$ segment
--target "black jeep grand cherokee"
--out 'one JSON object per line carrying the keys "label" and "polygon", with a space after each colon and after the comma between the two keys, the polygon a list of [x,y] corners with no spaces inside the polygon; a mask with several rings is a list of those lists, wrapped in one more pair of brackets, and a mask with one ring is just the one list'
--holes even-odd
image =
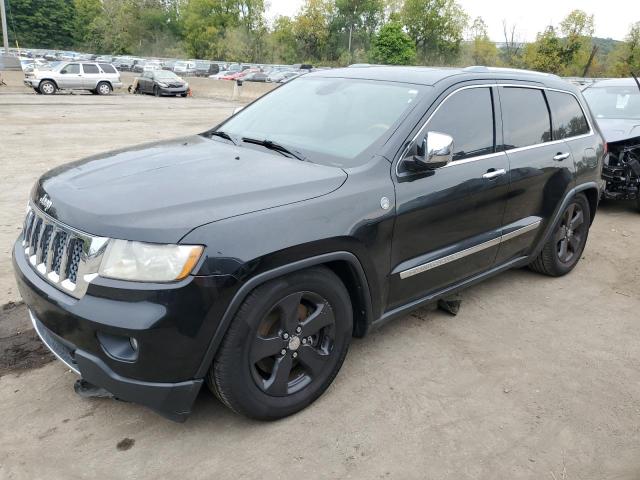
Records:
{"label": "black jeep grand cherokee", "polygon": [[530,72],[474,67],[463,69],[364,67],[314,72],[278,88],[213,129],[200,135],[104,154],[51,170],[37,182],[31,195],[23,231],[13,249],[16,277],[36,330],[52,351],[88,382],[109,391],[117,398],[142,403],[175,420],[185,420],[204,381],[232,410],[258,419],[273,419],[292,414],[314,401],[331,383],[343,363],[352,336],[363,337],[371,328],[504,270],[527,265],[552,277],[568,273],[580,259],[598,203],[604,142],[578,90],[556,77]]}

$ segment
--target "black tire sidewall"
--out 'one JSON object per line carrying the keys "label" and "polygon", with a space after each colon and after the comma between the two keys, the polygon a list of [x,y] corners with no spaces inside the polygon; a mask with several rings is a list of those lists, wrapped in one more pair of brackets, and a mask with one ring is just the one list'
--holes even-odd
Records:
{"label": "black tire sidewall", "polygon": [[[112,91],[112,89],[110,85],[106,82],[101,82],[97,84],[95,91],[100,95],[109,95]],[[109,91],[105,93],[102,93],[100,89],[102,85],[106,85],[109,87]]]}
{"label": "black tire sidewall", "polygon": [[[311,269],[280,278],[258,287],[247,299],[237,314],[221,347],[221,351],[214,366],[218,393],[223,395],[233,409],[254,418],[263,419],[276,419],[292,414],[306,407],[322,394],[333,380],[341,366],[346,355],[352,334],[352,313],[349,295],[339,279],[330,271],[323,269]],[[279,300],[294,292],[308,291],[317,293],[327,300],[334,312],[335,320],[335,342],[329,363],[322,375],[300,391],[290,395],[278,397],[268,395],[259,388],[253,377],[249,360],[250,348],[260,322]]]}
{"label": "black tire sidewall", "polygon": [[[43,95],[52,95],[56,93],[57,89],[57,88],[53,82],[46,80],[42,82],[41,82],[38,87],[40,91]],[[46,93],[42,88],[42,87],[47,84],[49,84],[53,86],[53,91],[50,93]]]}
{"label": "black tire sidewall", "polygon": [[560,228],[561,220],[560,221],[554,230],[552,237],[549,241],[548,248],[553,248],[553,254],[552,258],[553,262],[553,267],[559,275],[563,275],[571,271],[577,264],[582,256],[588,237],[590,224],[590,208],[589,203],[583,194],[577,194],[571,201],[563,211],[562,216],[572,203],[578,203],[583,211],[585,225],[585,229],[580,250],[569,263],[562,262],[558,257],[557,248],[553,238],[558,228]]}

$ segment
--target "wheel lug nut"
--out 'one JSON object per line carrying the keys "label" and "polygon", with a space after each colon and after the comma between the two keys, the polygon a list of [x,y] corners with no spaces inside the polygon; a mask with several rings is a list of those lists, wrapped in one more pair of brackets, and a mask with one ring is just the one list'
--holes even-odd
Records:
{"label": "wheel lug nut", "polygon": [[286,349],[282,349],[280,353],[282,354],[280,355],[284,355],[282,356],[286,355],[287,351]]}
{"label": "wheel lug nut", "polygon": [[305,338],[303,338],[302,341],[303,344],[306,344],[307,343],[307,339]]}
{"label": "wheel lug nut", "polygon": [[298,354],[297,352],[293,352],[292,355],[293,358],[297,358]]}
{"label": "wheel lug nut", "polygon": [[302,329],[301,326],[297,326],[299,327],[296,327],[296,333],[300,333]]}
{"label": "wheel lug nut", "polygon": [[284,332],[282,336],[283,338],[283,339],[287,340],[289,338],[289,334],[285,332],[285,334]]}

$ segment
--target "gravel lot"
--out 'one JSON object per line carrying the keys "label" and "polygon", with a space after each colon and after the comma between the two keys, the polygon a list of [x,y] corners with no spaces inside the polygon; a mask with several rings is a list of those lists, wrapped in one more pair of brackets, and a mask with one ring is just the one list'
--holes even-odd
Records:
{"label": "gravel lot", "polygon": [[[600,208],[582,261],[570,276],[552,280],[525,270],[511,271],[464,292],[461,313],[456,317],[425,308],[386,326],[365,339],[355,340],[342,370],[330,390],[306,411],[276,423],[258,423],[233,415],[203,389],[193,416],[184,424],[174,424],[137,405],[107,400],[82,400],[71,389],[76,376],[44,356],[40,369],[31,365],[0,372],[0,479],[66,478],[278,478],[304,475],[308,478],[490,479],[640,479],[640,216],[627,204],[609,203]],[[235,105],[223,100],[120,96],[0,94],[0,304],[20,301],[9,262],[11,246],[20,229],[28,193],[35,179],[48,168],[101,151],[201,131],[231,113]],[[23,306],[0,308],[0,341],[27,329]]]}

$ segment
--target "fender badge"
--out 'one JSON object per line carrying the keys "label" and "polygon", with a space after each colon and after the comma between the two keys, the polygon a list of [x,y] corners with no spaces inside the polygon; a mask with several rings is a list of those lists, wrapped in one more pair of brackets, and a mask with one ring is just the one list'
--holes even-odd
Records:
{"label": "fender badge", "polygon": [[380,201],[380,205],[383,210],[388,210],[390,207],[390,202],[388,198],[386,197],[382,197]]}

